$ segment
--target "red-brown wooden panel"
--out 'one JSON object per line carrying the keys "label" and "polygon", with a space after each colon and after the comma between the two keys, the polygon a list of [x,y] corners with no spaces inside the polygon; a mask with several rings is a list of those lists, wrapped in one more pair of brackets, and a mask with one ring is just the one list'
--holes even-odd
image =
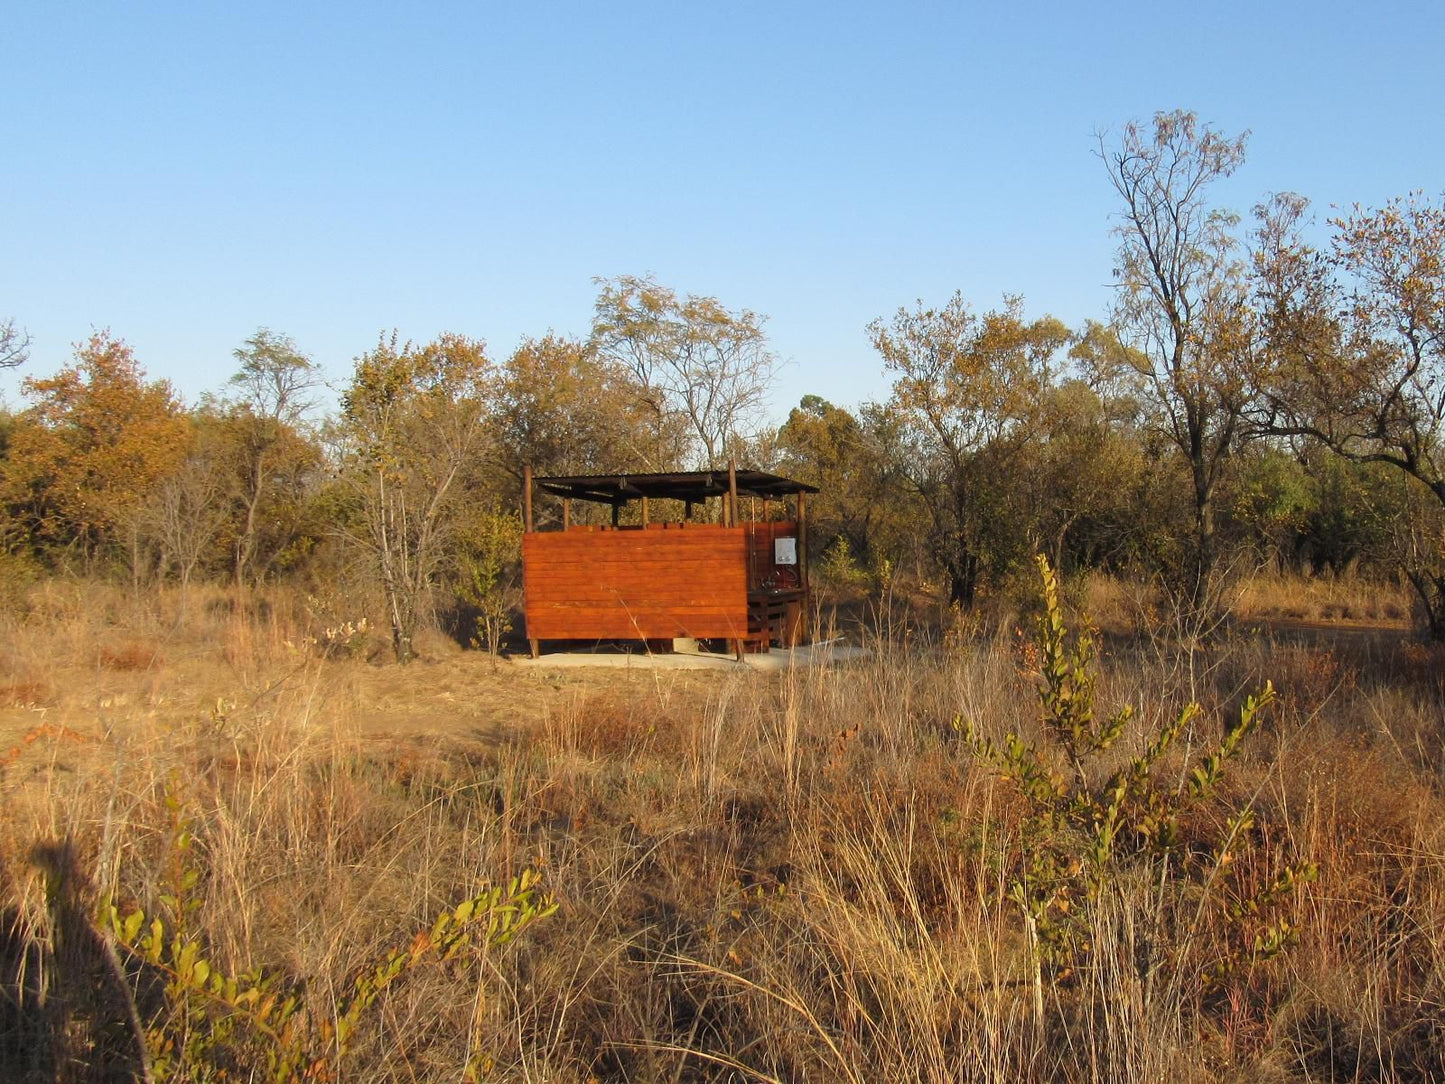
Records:
{"label": "red-brown wooden panel", "polygon": [[662,639],[675,637],[734,638],[745,635],[747,623],[747,567],[744,529],[692,524],[685,530],[619,530],[528,533],[523,539],[526,634],[531,639]]}

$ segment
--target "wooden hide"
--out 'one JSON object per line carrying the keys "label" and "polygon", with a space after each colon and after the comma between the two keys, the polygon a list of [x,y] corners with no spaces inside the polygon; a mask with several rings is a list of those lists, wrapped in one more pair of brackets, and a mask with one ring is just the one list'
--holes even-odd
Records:
{"label": "wooden hide", "polygon": [[523,536],[526,631],[530,639],[667,639],[677,637],[736,639],[746,636],[748,621],[748,559],[745,528],[703,524],[654,524],[642,529],[584,529],[530,533]]}

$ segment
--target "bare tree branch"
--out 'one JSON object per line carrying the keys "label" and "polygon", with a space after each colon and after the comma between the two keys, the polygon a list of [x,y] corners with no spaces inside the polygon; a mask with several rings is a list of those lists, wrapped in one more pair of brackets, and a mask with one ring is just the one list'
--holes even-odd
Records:
{"label": "bare tree branch", "polygon": [[12,318],[0,323],[0,369],[8,369],[20,366],[28,360],[31,337],[24,329],[17,328]]}

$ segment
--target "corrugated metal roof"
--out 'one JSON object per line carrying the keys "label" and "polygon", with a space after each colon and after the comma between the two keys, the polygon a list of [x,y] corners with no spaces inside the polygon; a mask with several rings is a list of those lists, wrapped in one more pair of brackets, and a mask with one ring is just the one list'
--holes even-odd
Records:
{"label": "corrugated metal roof", "polygon": [[[710,471],[543,477],[534,480],[540,489],[559,496],[608,504],[625,503],[642,498],[699,501],[727,494],[729,486],[729,475],[726,469]],[[818,487],[762,471],[740,469],[736,472],[738,495],[765,498],[776,498],[799,493],[818,493]]]}

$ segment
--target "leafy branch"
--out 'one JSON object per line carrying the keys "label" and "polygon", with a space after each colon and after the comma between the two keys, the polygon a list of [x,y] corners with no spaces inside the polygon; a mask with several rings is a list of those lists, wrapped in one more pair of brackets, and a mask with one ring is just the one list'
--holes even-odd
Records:
{"label": "leafy branch", "polygon": [[[1237,719],[1215,746],[1198,756],[1183,786],[1160,778],[1159,771],[1180,736],[1200,717],[1200,705],[1191,702],[1154,729],[1142,751],[1098,782],[1097,760],[1119,742],[1137,716],[1129,705],[1107,716],[1096,710],[1096,652],[1092,633],[1068,631],[1059,602],[1057,576],[1044,557],[1038,558],[1045,607],[1038,629],[1040,717],[1047,743],[1034,745],[1013,731],[997,743],[965,719],[954,722],[978,761],[1014,784],[1027,804],[1019,862],[1007,891],[1036,940],[1039,959],[1063,976],[1088,959],[1092,950],[1090,906],[1128,869],[1150,868],[1154,883],[1177,886],[1228,884],[1237,852],[1251,845],[1255,814],[1249,805],[1230,811],[1206,847],[1185,847],[1182,824],[1208,803],[1215,803],[1227,769],[1276,698],[1271,683],[1245,699]],[[1244,961],[1275,957],[1290,944],[1295,929],[1287,917],[1270,918],[1284,909],[1302,885],[1318,876],[1313,862],[1284,866],[1259,890],[1227,892],[1224,921],[1239,931],[1232,947],[1210,972],[1220,979]],[[1195,834],[1212,818],[1196,817]]]}
{"label": "leafy branch", "polygon": [[[540,888],[540,876],[529,868],[505,885],[493,886],[439,913],[429,928],[360,969],[333,1010],[311,1005],[303,988],[258,971],[231,975],[209,957],[201,941],[185,933],[183,916],[191,909],[188,893],[200,880],[195,868],[183,867],[171,892],[161,901],[176,917],[170,923],[137,907],[123,912],[107,899],[101,906],[101,922],[130,960],[163,979],[163,1005],[145,1025],[144,1031],[155,1080],[232,1080],[231,1068],[256,1070],[264,1063],[264,1078],[277,1084],[338,1081],[340,1065],[360,1033],[367,1012],[385,992],[412,970],[429,961],[448,961],[467,951],[501,947],[557,910],[557,903]],[[182,856],[190,849],[191,835],[185,827],[175,837],[176,851]]]}

